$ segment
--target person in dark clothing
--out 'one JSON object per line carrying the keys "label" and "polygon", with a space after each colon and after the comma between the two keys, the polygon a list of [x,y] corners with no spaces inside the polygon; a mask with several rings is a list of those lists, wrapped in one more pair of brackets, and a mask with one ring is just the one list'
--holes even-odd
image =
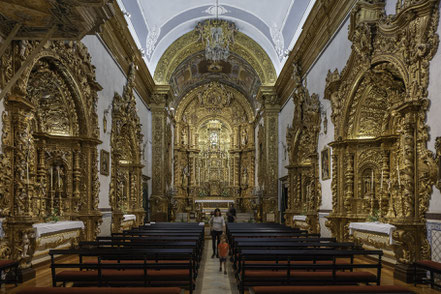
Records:
{"label": "person in dark clothing", "polygon": [[234,204],[231,204],[229,209],[227,213],[227,220],[230,224],[231,223],[235,222],[236,216],[236,209],[234,208]]}

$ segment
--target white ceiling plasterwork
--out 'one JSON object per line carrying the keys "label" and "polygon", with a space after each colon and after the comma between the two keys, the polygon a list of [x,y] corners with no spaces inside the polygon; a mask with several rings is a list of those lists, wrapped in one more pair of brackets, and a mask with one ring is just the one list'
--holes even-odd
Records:
{"label": "white ceiling plasterwork", "polygon": [[[124,13],[129,24],[129,28],[144,57],[146,63],[152,75],[160,58],[167,48],[176,40],[183,35],[194,29],[198,22],[215,17],[216,11],[216,0],[116,0]],[[287,59],[287,53],[291,50],[300,34],[302,26],[316,0],[219,0],[218,14],[220,18],[235,22],[238,30],[252,38],[265,50],[272,61],[278,75]]]}

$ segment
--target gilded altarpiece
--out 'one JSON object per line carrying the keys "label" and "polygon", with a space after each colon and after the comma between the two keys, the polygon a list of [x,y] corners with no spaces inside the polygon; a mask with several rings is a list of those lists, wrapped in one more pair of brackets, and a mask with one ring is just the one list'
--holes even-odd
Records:
{"label": "gilded altarpiece", "polygon": [[136,107],[136,99],[133,92],[136,70],[134,65],[132,64],[129,71],[127,84],[124,87],[122,96],[115,92],[112,105],[111,155],[111,172],[110,195],[110,203],[112,210],[112,232],[118,232],[122,231],[123,214],[134,214],[136,217],[135,226],[139,226],[143,222],[145,213],[143,203],[141,187],[142,166],[141,161],[141,144],[143,136],[141,132],[141,127],[139,118]]}
{"label": "gilded altarpiece", "polygon": [[[101,215],[98,211],[98,198],[99,188],[97,158],[97,146],[100,142],[96,111],[97,93],[102,88],[95,80],[95,71],[86,48],[81,42],[49,42],[32,60],[5,99],[5,110],[3,114],[2,151],[0,158],[0,167],[2,171],[0,178],[1,214],[5,219],[3,226],[6,235],[3,241],[10,249],[8,258],[19,260],[22,270],[30,267],[35,248],[39,246],[32,225],[49,219],[82,220],[86,228],[80,239],[93,240],[99,231],[98,227],[101,221]],[[38,42],[13,41],[1,57],[0,82],[2,89],[34,49],[38,46]],[[63,235],[59,241],[46,245],[56,247],[64,242]]]}
{"label": "gilded altarpiece", "polygon": [[289,153],[288,178],[288,208],[285,212],[286,224],[293,225],[293,215],[305,215],[306,219],[302,227],[312,233],[320,233],[320,226],[318,216],[318,212],[321,202],[321,186],[319,180],[319,175],[318,152],[317,150],[321,119],[320,104],[319,99],[317,94],[310,95],[308,91],[301,81],[300,74],[298,71],[298,66],[294,66],[293,78],[296,82],[293,98],[295,107],[292,125],[288,130],[286,139]]}
{"label": "gilded altarpiece", "polygon": [[176,128],[174,144],[174,186],[177,192],[174,198],[176,202],[176,211],[181,212],[194,210],[194,200],[201,199],[207,200],[226,199],[234,199],[240,210],[250,211],[252,207],[252,192],[254,185],[254,143],[253,112],[249,102],[242,93],[233,88],[217,82],[211,82],[191,90],[181,101],[176,111]]}
{"label": "gilded altarpiece", "polygon": [[[418,260],[430,258],[430,249],[426,236],[426,223],[425,216],[436,175],[436,167],[433,154],[427,149],[428,129],[425,123],[428,104],[427,94],[429,63],[438,47],[437,27],[439,14],[437,1],[398,1],[395,15],[384,17],[384,1],[360,1],[352,11],[349,38],[352,42],[352,53],[343,72],[329,72],[324,96],[331,101],[332,109],[331,118],[335,128],[335,141],[329,144],[332,148],[332,211],[326,224],[338,241],[349,240],[348,226],[350,222],[364,221],[368,218],[395,225],[397,229],[393,232],[393,244],[383,244],[374,236],[360,241],[367,245],[392,251],[397,262],[406,265]],[[398,266],[396,272],[404,272],[405,266]]]}

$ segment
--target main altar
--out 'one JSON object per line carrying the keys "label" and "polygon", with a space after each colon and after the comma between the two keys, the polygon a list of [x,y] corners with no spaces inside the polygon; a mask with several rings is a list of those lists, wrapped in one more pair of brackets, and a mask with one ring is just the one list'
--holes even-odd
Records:
{"label": "main altar", "polygon": [[[213,82],[197,88],[184,97],[180,103],[176,113],[176,124],[174,146],[174,174],[173,191],[169,194],[170,202],[169,212],[174,213],[207,212],[216,208],[227,210],[230,203],[235,203],[240,210],[251,211],[253,204],[253,194],[255,167],[254,128],[251,122],[253,118],[252,111],[245,102],[246,98],[239,91],[217,82]],[[170,165],[172,160],[170,154]]]}

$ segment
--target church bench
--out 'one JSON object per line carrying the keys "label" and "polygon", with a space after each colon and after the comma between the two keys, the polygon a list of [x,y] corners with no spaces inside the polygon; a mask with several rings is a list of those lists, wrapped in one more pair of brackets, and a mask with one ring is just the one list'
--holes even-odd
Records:
{"label": "church bench", "polygon": [[27,287],[20,290],[16,294],[78,294],[124,294],[128,293],[133,294],[178,294],[182,293],[181,288],[175,287],[153,287],[149,288],[131,287],[114,288],[108,287],[71,287],[67,288],[53,287]]}
{"label": "church bench", "polygon": [[[185,287],[192,291],[194,284],[193,280],[195,276],[196,269],[194,265],[193,254],[192,249],[132,249],[110,248],[86,249],[50,250],[52,277],[54,287],[59,283],[76,282],[80,284],[93,285],[117,285],[166,286],[173,282],[175,286]],[[80,258],[78,263],[55,263],[55,255],[76,255]],[[84,257],[90,258],[96,257],[98,262],[83,262]]]}
{"label": "church bench", "polygon": [[[8,283],[14,283],[17,287],[17,283],[19,282],[19,262],[14,260],[10,260],[4,259],[6,260],[0,260],[0,287],[2,283],[3,284]],[[4,273],[9,270],[12,275],[13,273],[13,279],[6,277],[8,276]],[[3,279],[3,276],[5,276],[5,279]]]}
{"label": "church bench", "polygon": [[363,286],[341,285],[332,286],[328,285],[326,286],[260,286],[252,287],[248,290],[250,294],[289,294],[293,293],[302,294],[311,293],[309,294],[336,293],[386,293],[407,294],[411,294],[416,293],[404,287],[398,286]]}
{"label": "church bench", "polygon": [[160,241],[152,243],[148,242],[141,242],[135,239],[135,240],[127,242],[128,241],[118,241],[109,240],[91,241],[83,241],[79,243],[79,248],[132,248],[155,249],[194,249],[193,253],[198,261],[199,262],[201,258],[201,250],[198,246],[197,242],[193,241]]}
{"label": "church bench", "polygon": [[430,260],[421,260],[423,261],[418,261],[414,262],[414,286],[418,283],[425,283],[427,279],[418,279],[417,272],[418,269],[422,269],[426,271],[429,271],[430,277],[428,282],[431,286],[432,289],[434,286],[441,287],[441,285],[435,283],[434,278],[434,274],[441,274],[441,263]]}
{"label": "church bench", "polygon": [[196,249],[201,255],[204,245],[204,239],[199,236],[177,236],[179,235],[171,236],[163,236],[159,238],[155,236],[142,236],[138,237],[128,236],[124,236],[121,234],[112,234],[112,236],[105,236],[96,238],[97,241],[121,241],[119,242],[127,241],[141,243],[155,244],[165,242],[174,242],[172,241],[181,242],[196,242]]}
{"label": "church bench", "polygon": [[286,242],[290,243],[295,242],[324,242],[322,243],[329,242],[336,242],[336,238],[332,238],[312,237],[301,236],[299,237],[295,237],[267,238],[234,238],[231,242],[230,246],[230,250],[232,253],[235,252],[239,242],[244,242],[264,244],[269,244],[282,242]]}
{"label": "church bench", "polygon": [[[324,284],[373,283],[380,284],[381,276],[381,259],[383,252],[380,250],[242,250],[239,256],[239,268],[237,274],[241,291],[243,294],[245,288],[250,286],[302,284],[311,285]],[[373,264],[337,262],[340,259],[345,259],[349,258],[353,260],[354,256],[368,256],[378,256],[378,262]],[[377,269],[377,275],[368,272],[358,271],[352,271],[355,269]],[[325,263],[316,263],[321,260],[333,261]],[[268,263],[268,261],[278,261],[275,263]]]}
{"label": "church bench", "polygon": [[[233,258],[234,262],[232,266],[237,267],[237,259],[241,251],[250,249],[267,250],[328,250],[338,249],[355,250],[361,250],[361,247],[351,242],[298,242],[294,241],[288,242],[260,242],[243,241],[235,243]],[[352,263],[354,259],[350,258],[350,263]],[[349,263],[346,259],[343,263]],[[325,262],[318,262],[321,263]]]}

